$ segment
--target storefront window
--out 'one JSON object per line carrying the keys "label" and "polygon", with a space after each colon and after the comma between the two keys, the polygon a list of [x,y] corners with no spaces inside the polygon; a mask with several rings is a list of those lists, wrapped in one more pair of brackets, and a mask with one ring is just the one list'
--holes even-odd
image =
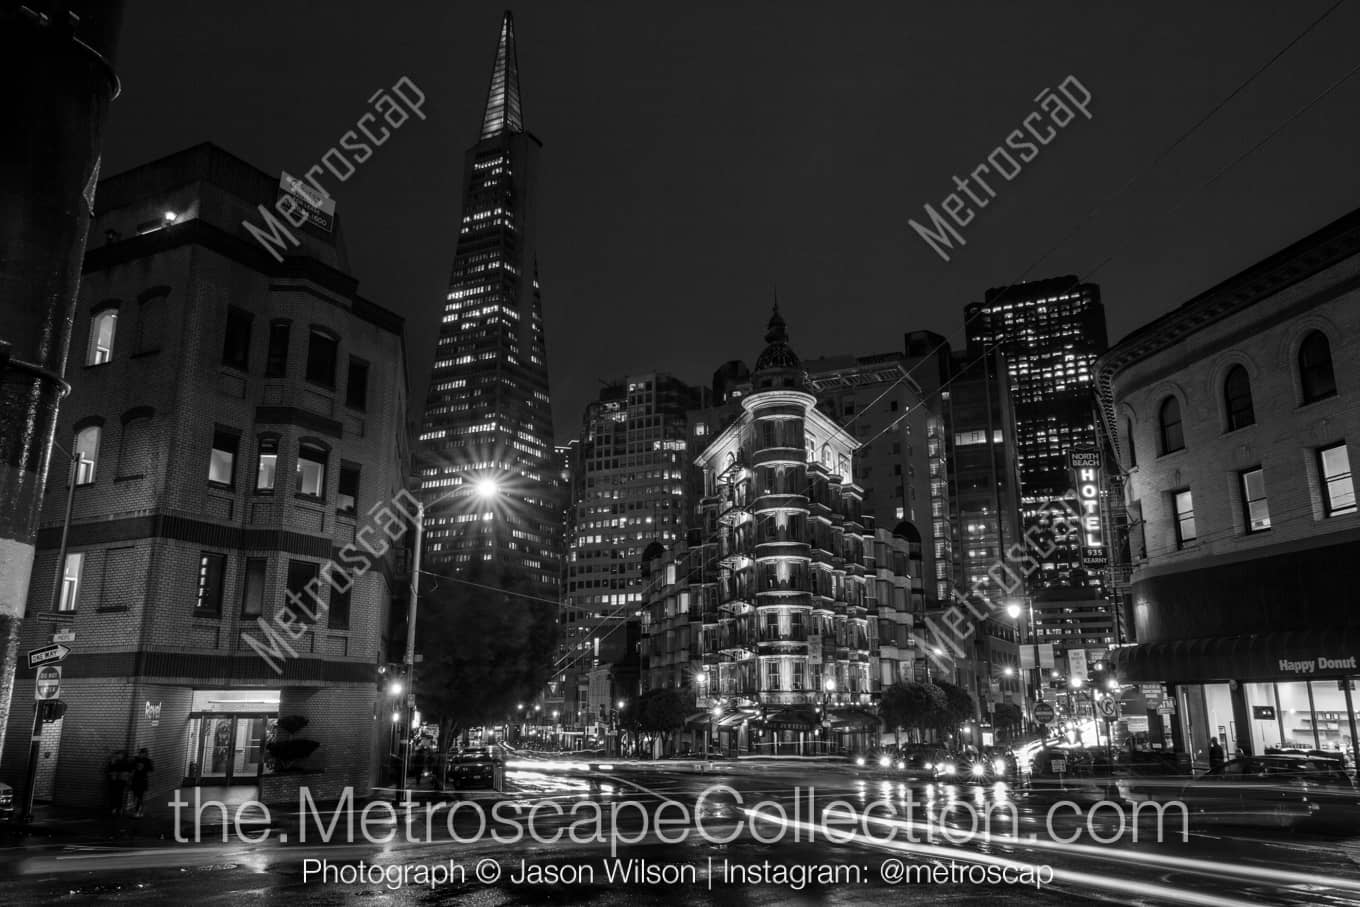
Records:
{"label": "storefront window", "polygon": [[1250,739],[1255,753],[1263,753],[1266,747],[1279,747],[1282,742],[1280,730],[1281,724],[1275,696],[1275,683],[1245,683],[1243,686],[1248,710],[1252,717]]}
{"label": "storefront window", "polygon": [[1319,749],[1340,755],[1352,752],[1352,741],[1345,694],[1336,679],[1312,681],[1314,712],[1311,723],[1316,732]]}
{"label": "storefront window", "polygon": [[1308,688],[1308,682],[1304,681],[1277,683],[1277,690],[1283,739],[1283,745],[1288,747],[1315,748],[1316,742],[1313,734],[1312,711]]}

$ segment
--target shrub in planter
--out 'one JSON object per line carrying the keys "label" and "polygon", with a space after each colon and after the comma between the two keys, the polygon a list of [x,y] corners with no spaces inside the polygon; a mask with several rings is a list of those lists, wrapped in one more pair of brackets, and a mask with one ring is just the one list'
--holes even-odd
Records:
{"label": "shrub in planter", "polygon": [[275,723],[275,731],[281,731],[290,735],[285,739],[270,739],[265,748],[274,762],[276,771],[299,771],[303,769],[298,764],[310,756],[321,745],[318,741],[294,736],[310,723],[306,717],[298,715],[280,717]]}
{"label": "shrub in planter", "polygon": [[291,738],[271,743],[267,747],[271,756],[277,763],[280,771],[301,770],[297,764],[311,755],[321,745],[318,741],[302,738]]}

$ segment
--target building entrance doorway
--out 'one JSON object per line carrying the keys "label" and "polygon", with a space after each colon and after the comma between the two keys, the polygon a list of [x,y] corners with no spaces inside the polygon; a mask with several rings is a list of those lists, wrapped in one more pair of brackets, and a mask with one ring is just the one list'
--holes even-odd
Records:
{"label": "building entrance doorway", "polygon": [[266,769],[268,744],[278,717],[278,693],[265,691],[197,691],[194,696],[194,707],[188,720],[185,777],[192,784],[254,784]]}

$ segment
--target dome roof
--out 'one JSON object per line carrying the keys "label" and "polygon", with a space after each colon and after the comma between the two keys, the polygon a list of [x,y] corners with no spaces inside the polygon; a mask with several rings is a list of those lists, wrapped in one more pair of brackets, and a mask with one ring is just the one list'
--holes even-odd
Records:
{"label": "dome roof", "polygon": [[801,370],[801,360],[788,345],[788,335],[785,321],[779,313],[777,304],[775,304],[765,337],[767,345],[755,362],[754,371],[758,372],[771,369],[788,370]]}

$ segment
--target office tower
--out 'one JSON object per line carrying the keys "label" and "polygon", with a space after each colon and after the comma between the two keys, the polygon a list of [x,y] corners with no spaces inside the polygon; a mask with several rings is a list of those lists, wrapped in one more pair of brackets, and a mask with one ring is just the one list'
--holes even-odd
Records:
{"label": "office tower", "polygon": [[914,606],[919,612],[933,603],[950,600],[954,572],[947,472],[945,428],[938,395],[927,399],[910,373],[908,363],[900,352],[867,356],[834,356],[805,361],[810,389],[817,395],[819,408],[838,422],[860,445],[855,453],[855,482],[863,487],[863,511],[886,529],[907,521],[921,543],[921,561],[912,573]]}
{"label": "office tower", "polygon": [[[517,576],[539,595],[555,598],[560,582],[560,528],[559,469],[555,463],[537,252],[538,139],[524,129],[512,18],[508,12],[503,20],[479,140],[465,155],[463,210],[420,438],[421,493],[428,510],[425,532],[427,562],[435,569],[451,565],[462,572],[475,558]],[[497,494],[486,496],[461,493],[494,482]]]}
{"label": "office tower", "polygon": [[[406,586],[383,532],[415,511],[404,491],[408,471],[403,319],[358,294],[339,231],[311,224],[298,229],[299,246],[280,261],[265,253],[242,226],[242,217],[280,198],[280,180],[207,143],[104,179],[98,188],[92,235],[103,238],[86,251],[74,325],[72,385],[55,430],[60,452],[49,474],[21,648],[44,647],[55,635],[73,643],[58,690],[66,714],[44,724],[36,795],[72,807],[104,801],[106,765],[111,746],[147,746],[158,763],[150,794],[161,804],[179,784],[258,784],[261,799],[278,798],[305,782],[316,796],[338,798],[349,787],[368,789],[376,782],[382,740],[374,720],[374,664],[382,659],[389,613]],[[307,717],[307,735],[321,744],[305,761],[309,774],[276,772],[268,751],[280,717]],[[11,784],[23,767],[33,712],[15,709],[2,765]],[[33,701],[35,675],[24,671],[16,685],[22,701]]]}
{"label": "office tower", "polygon": [[[1072,485],[1069,451],[1097,449],[1092,363],[1107,347],[1105,316],[1097,286],[1066,276],[987,290],[983,302],[969,304],[965,310],[968,360],[972,362],[986,352],[999,351],[1006,359],[1015,416],[1022,491],[1021,502],[1026,528],[1044,523],[1055,508],[1050,504],[1069,495]],[[1059,545],[1034,576],[1034,587],[1086,582],[1079,543]]]}
{"label": "office tower", "polygon": [[580,438],[573,448],[568,550],[557,669],[546,699],[573,724],[579,710],[584,723],[593,723],[597,716],[583,705],[588,700],[578,692],[594,668],[636,661],[636,626],[630,631],[621,624],[637,624],[643,596],[641,576],[645,551],[653,542],[668,548],[683,537],[691,497],[686,486],[693,454],[690,448],[687,413],[704,405],[707,393],[664,373],[637,374],[603,388],[597,400],[587,405]]}

